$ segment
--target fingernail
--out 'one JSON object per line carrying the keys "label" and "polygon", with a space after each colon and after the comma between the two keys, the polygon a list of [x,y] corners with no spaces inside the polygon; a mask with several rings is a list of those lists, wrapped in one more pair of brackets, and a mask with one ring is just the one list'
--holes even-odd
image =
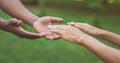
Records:
{"label": "fingernail", "polygon": [[70,22],[71,24],[75,24],[75,22]]}
{"label": "fingernail", "polygon": [[53,28],[53,26],[52,25],[48,25],[48,28]]}

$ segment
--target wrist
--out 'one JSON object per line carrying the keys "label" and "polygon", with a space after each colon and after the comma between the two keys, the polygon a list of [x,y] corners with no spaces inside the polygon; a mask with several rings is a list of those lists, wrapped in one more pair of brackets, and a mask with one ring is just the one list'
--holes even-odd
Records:
{"label": "wrist", "polygon": [[88,40],[89,40],[91,36],[90,36],[86,34],[84,35],[81,36],[81,34],[76,41],[78,44],[83,45],[85,43],[83,42],[88,42]]}
{"label": "wrist", "polygon": [[79,37],[81,38],[77,38],[76,42],[78,42],[76,43],[81,45],[84,39],[84,37]]}
{"label": "wrist", "polygon": [[35,22],[40,18],[32,14],[30,15],[28,15],[22,18],[23,21],[28,24],[32,26],[33,26],[34,22]]}
{"label": "wrist", "polygon": [[108,31],[104,30],[103,29],[99,35],[101,39],[102,38],[106,37],[109,33]]}
{"label": "wrist", "polygon": [[94,38],[88,35],[87,35],[82,39],[80,44],[83,46],[86,46],[89,42],[93,42],[94,40]]}

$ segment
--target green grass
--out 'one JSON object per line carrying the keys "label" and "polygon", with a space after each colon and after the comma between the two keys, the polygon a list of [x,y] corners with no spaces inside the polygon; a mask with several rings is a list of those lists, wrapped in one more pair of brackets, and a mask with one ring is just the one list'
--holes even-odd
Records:
{"label": "green grass", "polygon": [[[73,44],[63,40],[63,39],[52,41],[44,39],[30,40],[22,38],[17,37],[12,34],[2,31],[0,31],[0,63],[103,63],[103,61],[102,61],[97,57],[85,48],[81,46]],[[60,17],[65,19],[64,24],[71,21],[80,22],[91,23],[94,19],[94,14],[90,13],[90,14],[86,12],[79,12],[65,11],[54,9],[47,9],[46,13],[48,14],[46,15]],[[101,15],[99,21],[100,19],[101,25],[102,29],[103,28],[119,34],[120,33],[120,29],[119,28],[120,18],[118,17],[106,15]],[[40,10],[37,8],[30,7],[29,9],[34,13],[37,15],[38,15]],[[0,10],[0,17],[4,17],[6,19],[11,18]],[[25,29],[30,30],[28,31],[33,31],[33,29],[29,26],[24,24]],[[106,43],[110,45],[110,46],[112,45],[104,41]],[[114,47],[113,44],[112,46]]]}

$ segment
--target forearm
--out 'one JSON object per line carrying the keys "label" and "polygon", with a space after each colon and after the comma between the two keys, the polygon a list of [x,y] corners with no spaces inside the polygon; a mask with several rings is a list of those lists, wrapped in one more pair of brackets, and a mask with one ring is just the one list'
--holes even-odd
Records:
{"label": "forearm", "polygon": [[120,46],[120,35],[110,32],[105,30],[106,31],[103,31],[102,35],[101,33],[101,38],[106,40],[118,46]]}
{"label": "forearm", "polygon": [[33,25],[33,21],[34,22],[39,18],[37,16],[33,14],[24,7],[24,5],[19,1],[21,0],[0,0],[0,7],[9,14],[14,17],[23,21],[28,24]]}
{"label": "forearm", "polygon": [[85,47],[96,55],[104,61],[108,63],[120,63],[120,51],[116,49],[110,47],[106,45],[105,45],[97,40],[91,36],[88,35],[84,33],[78,29],[72,26],[62,25],[56,25],[49,27],[53,33],[59,34],[61,37],[68,41],[81,45]]}
{"label": "forearm", "polygon": [[0,18],[0,29],[3,30],[4,30],[5,26],[7,25],[7,21],[3,20],[5,19]]}
{"label": "forearm", "polygon": [[119,63],[120,61],[120,51],[110,47],[106,45],[105,45],[92,37],[88,37],[90,38],[84,39],[83,38],[82,45],[92,52],[104,61],[108,63]]}

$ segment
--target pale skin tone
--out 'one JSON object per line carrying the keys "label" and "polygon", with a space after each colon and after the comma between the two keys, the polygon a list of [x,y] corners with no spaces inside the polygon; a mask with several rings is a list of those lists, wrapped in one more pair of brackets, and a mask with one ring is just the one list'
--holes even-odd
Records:
{"label": "pale skin tone", "polygon": [[[100,29],[92,28],[91,30],[89,29],[90,31],[85,30],[88,28],[82,29],[83,28],[85,27],[80,28],[80,27],[75,28],[71,26],[56,26],[51,28],[53,33],[50,32],[50,29],[48,29],[48,25],[52,25],[53,20],[54,21],[61,22],[63,21],[63,19],[55,17],[46,17],[40,18],[35,15],[27,10],[19,0],[0,0],[0,7],[10,15],[16,18],[21,20],[26,23],[32,26],[33,26],[33,27],[37,32],[43,36],[44,36],[49,39],[53,39],[58,38],[60,37],[56,34],[58,34],[63,38],[66,40],[76,43],[80,45],[82,45],[88,49],[99,57],[107,63],[119,63],[120,61],[120,51],[116,49],[110,47],[103,44],[94,38],[82,32],[77,29],[78,28],[83,30],[92,35],[96,36],[100,36],[101,37],[102,35],[102,38],[107,40],[114,44],[118,45],[119,47],[120,45],[120,39],[119,35],[109,32],[105,31],[101,31],[107,34],[101,34]],[[21,34],[15,32],[9,29],[12,29],[18,32],[23,33],[23,36],[22,37],[24,37],[24,35],[28,33],[29,35],[29,32],[26,33],[26,31],[22,29],[18,23],[16,24],[15,25],[8,22],[9,26],[7,26],[11,28],[6,28],[5,26],[5,29],[1,26],[0,27],[2,27],[1,29],[6,30],[4,31],[8,31],[17,35],[21,37],[21,35]],[[95,35],[94,32],[91,32],[92,30],[93,29],[97,30],[95,31],[99,30],[100,34],[95,32]],[[2,23],[4,23],[4,21],[0,21]],[[25,37],[27,38],[28,38],[30,37]],[[5,25],[6,27],[6,24]]]}
{"label": "pale skin tone", "polygon": [[48,25],[52,25],[52,22],[62,22],[63,20],[63,19],[55,17],[44,17],[40,18],[29,11],[28,11],[20,1],[21,0],[0,0],[0,8],[6,12],[13,17],[17,18],[17,19],[21,20],[26,23],[32,26],[36,31],[37,32],[42,36],[43,36],[48,39],[54,39],[59,38],[59,35],[57,35],[53,33],[52,34],[48,28]]}
{"label": "pale skin tone", "polygon": [[106,40],[113,44],[114,44],[120,47],[120,35],[110,32],[106,30],[100,29],[88,24],[84,23],[76,23],[73,22],[69,23],[69,24],[79,29],[84,31],[93,36]]}
{"label": "pale skin tone", "polygon": [[96,55],[100,58],[107,63],[119,63],[120,61],[120,51],[116,49],[110,47],[104,44],[92,37],[84,33],[77,28],[74,27],[70,25],[55,25],[53,26],[49,26],[49,27],[53,33],[59,34],[62,38],[68,41],[81,45],[85,47]]}

